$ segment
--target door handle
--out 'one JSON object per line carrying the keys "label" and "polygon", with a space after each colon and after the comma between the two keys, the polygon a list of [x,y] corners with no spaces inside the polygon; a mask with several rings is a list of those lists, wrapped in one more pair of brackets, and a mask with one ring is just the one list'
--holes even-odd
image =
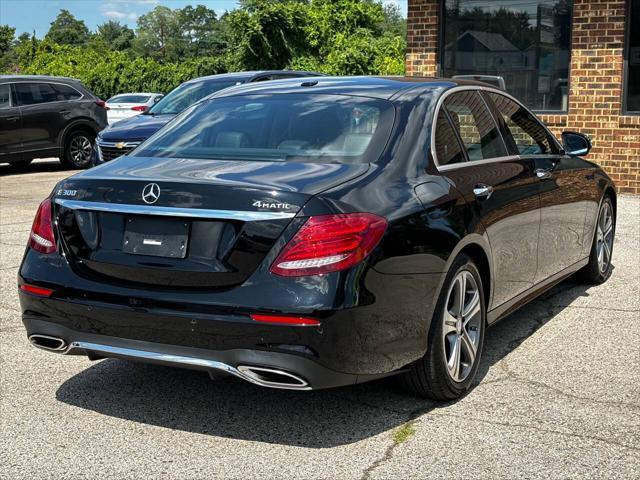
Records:
{"label": "door handle", "polygon": [[551,178],[552,174],[551,170],[541,169],[537,169],[536,168],[535,173],[538,179],[546,179]]}
{"label": "door handle", "polygon": [[10,122],[13,122],[19,120],[20,117],[18,116],[10,116],[12,117],[7,117],[6,120]]}
{"label": "door handle", "polygon": [[484,184],[478,184],[474,187],[473,192],[474,194],[477,199],[487,199],[492,195],[493,191],[494,190],[492,186]]}

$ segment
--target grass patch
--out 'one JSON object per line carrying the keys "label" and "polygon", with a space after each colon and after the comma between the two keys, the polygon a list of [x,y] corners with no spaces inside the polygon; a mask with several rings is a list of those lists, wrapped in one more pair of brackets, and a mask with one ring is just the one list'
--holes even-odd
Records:
{"label": "grass patch", "polygon": [[396,444],[399,444],[407,442],[415,432],[415,428],[412,423],[406,423],[395,431],[393,435],[393,439]]}

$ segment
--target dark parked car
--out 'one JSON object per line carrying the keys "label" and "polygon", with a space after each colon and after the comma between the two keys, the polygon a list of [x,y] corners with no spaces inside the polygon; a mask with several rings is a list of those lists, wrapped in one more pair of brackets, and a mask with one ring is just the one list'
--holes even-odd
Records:
{"label": "dark parked car", "polygon": [[246,83],[280,79],[314,76],[321,76],[322,74],[312,72],[285,70],[275,71],[252,71],[229,73],[197,78],[185,82],[173,90],[147,111],[130,119],[122,120],[111,125],[99,134],[94,160],[94,165],[98,165],[126,154],[156,132],[183,110],[207,96],[225,88]]}
{"label": "dark parked car", "polygon": [[579,157],[589,152],[590,140],[577,133],[565,132],[563,147],[537,118],[504,91],[468,82],[432,79],[320,78],[235,87],[192,107],[129,156],[63,180],[39,208],[19,275],[20,301],[28,337],[35,346],[67,354],[87,355],[91,359],[114,357],[227,373],[261,386],[304,390],[358,383],[398,373],[410,391],[441,400],[459,397],[471,386],[481,356],[486,328],[577,271],[586,282],[599,283],[610,277],[617,197],[612,181],[598,166]]}
{"label": "dark parked car", "polygon": [[104,102],[84,87],[79,80],[62,77],[32,76],[0,76],[0,163],[21,164],[29,164],[34,158],[51,157],[59,157],[62,163],[70,167],[79,168],[86,167],[91,163],[94,140],[98,132],[107,125],[107,114]]}

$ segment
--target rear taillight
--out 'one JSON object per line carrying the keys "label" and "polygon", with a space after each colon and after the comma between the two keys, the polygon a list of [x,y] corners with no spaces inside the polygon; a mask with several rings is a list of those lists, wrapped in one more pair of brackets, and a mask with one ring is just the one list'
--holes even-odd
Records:
{"label": "rear taillight", "polygon": [[378,244],[386,229],[387,223],[384,218],[368,213],[354,213],[352,214],[324,215],[310,217],[293,238],[287,243],[282,251],[270,268],[271,272],[283,276],[297,276],[314,275],[338,271],[352,267],[365,258]]}
{"label": "rear taillight", "polygon": [[29,247],[43,254],[49,254],[55,252],[57,249],[52,223],[52,215],[51,200],[47,198],[40,204],[33,223],[28,242]]}
{"label": "rear taillight", "polygon": [[307,317],[303,317],[279,315],[259,314],[251,314],[250,316],[254,321],[264,323],[284,325],[295,326],[318,326],[322,324],[319,320]]}
{"label": "rear taillight", "polygon": [[40,287],[33,285],[27,284],[23,284],[19,287],[22,291],[38,296],[50,297],[53,293],[53,290],[51,289]]}
{"label": "rear taillight", "polygon": [[95,100],[95,104],[99,106],[100,107],[104,108],[105,110],[109,110],[109,107],[107,106],[105,101],[100,99],[96,99],[98,100]]}
{"label": "rear taillight", "polygon": [[149,108],[145,105],[138,105],[140,106],[135,106],[130,109],[133,111],[144,112]]}

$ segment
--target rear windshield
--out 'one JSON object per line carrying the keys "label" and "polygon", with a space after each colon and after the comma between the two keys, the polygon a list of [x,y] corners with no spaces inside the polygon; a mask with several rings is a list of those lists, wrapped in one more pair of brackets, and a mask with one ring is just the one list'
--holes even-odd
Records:
{"label": "rear windshield", "polygon": [[106,103],[145,103],[150,100],[150,95],[126,95],[117,95],[109,99]]}
{"label": "rear windshield", "polygon": [[132,155],[140,157],[159,157],[201,159],[224,159],[256,161],[292,161],[334,163],[355,163],[376,161],[388,138],[393,123],[394,109],[392,104],[384,100],[347,96],[280,94],[224,97],[207,101],[186,112],[139,147]]}
{"label": "rear windshield", "polygon": [[164,114],[178,114],[187,108],[205,97],[222,89],[236,85],[241,82],[235,81],[217,81],[205,80],[194,82],[184,83],[173,90],[152,107],[147,114],[155,115]]}

